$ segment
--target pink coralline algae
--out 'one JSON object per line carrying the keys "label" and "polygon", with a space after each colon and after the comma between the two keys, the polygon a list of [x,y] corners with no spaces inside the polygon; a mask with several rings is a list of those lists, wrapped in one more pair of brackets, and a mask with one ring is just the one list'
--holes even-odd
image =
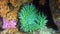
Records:
{"label": "pink coralline algae", "polygon": [[2,26],[3,29],[10,28],[16,28],[16,25],[17,21],[15,20],[10,20],[10,21],[3,18],[3,28]]}

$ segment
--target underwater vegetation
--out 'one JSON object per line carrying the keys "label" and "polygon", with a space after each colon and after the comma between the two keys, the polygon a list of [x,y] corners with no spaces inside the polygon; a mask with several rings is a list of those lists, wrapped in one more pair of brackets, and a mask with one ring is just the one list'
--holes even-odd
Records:
{"label": "underwater vegetation", "polygon": [[[21,26],[20,30],[21,29],[25,32],[32,32],[39,29],[44,27],[46,24],[48,20],[47,20],[45,15],[44,14],[39,12],[37,15],[37,11],[38,11],[36,8],[33,4],[27,4],[23,6],[21,10],[20,10],[18,14],[19,18],[20,19],[18,24],[20,28],[20,26]],[[20,24],[21,21],[21,25]]]}

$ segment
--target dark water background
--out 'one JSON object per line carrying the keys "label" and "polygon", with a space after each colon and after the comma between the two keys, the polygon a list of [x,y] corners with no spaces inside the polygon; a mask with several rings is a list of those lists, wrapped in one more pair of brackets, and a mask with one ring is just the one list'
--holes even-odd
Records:
{"label": "dark water background", "polygon": [[48,22],[46,26],[50,28],[52,28],[56,30],[58,30],[57,25],[54,23],[51,12],[49,5],[49,0],[45,0],[45,4],[43,5],[39,4],[39,0],[34,0],[33,3],[39,11],[44,12],[45,15],[47,15]]}

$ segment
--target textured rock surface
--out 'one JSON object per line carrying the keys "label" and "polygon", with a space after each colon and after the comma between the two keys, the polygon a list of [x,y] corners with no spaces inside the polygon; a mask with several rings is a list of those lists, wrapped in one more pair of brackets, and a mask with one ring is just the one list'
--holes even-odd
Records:
{"label": "textured rock surface", "polygon": [[60,0],[55,0],[57,1],[53,0],[54,1],[50,0],[49,0],[50,4],[50,7],[53,19],[55,24],[57,25],[58,29],[60,29],[60,9],[59,11],[60,4],[59,6]]}
{"label": "textured rock surface", "polygon": [[1,34],[22,34],[22,32],[19,32],[17,28],[13,29],[7,29],[1,32]]}

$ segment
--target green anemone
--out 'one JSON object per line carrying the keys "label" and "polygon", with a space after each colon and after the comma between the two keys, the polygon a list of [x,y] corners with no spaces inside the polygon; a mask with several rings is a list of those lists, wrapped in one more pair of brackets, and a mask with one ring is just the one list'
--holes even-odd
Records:
{"label": "green anemone", "polygon": [[[44,27],[47,22],[46,17],[43,13],[40,13],[40,11],[37,15],[38,10],[36,8],[33,4],[25,4],[19,12],[18,14],[19,18],[20,19],[18,24],[20,25],[17,25],[20,27],[21,26],[20,30],[21,29],[26,32],[31,32],[39,29]],[[20,24],[21,23],[21,25]]]}

